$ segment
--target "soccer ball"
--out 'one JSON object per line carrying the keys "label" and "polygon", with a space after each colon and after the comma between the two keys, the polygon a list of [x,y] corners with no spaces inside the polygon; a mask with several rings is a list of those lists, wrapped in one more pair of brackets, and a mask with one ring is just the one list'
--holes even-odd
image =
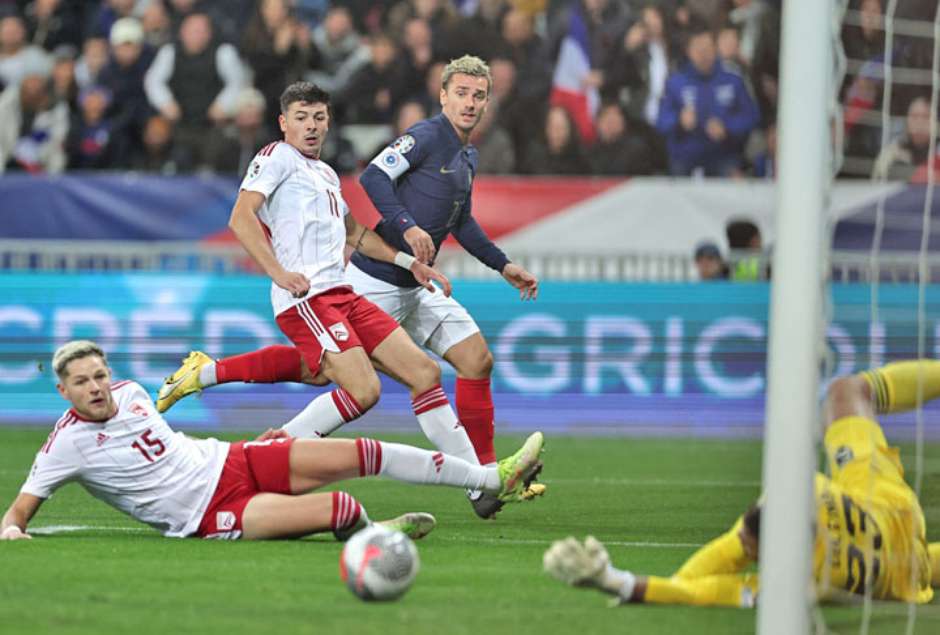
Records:
{"label": "soccer ball", "polygon": [[389,529],[380,525],[373,524],[356,533],[346,542],[340,557],[340,574],[350,591],[362,600],[371,601],[385,601],[394,600],[402,596],[412,584],[420,565],[417,550],[412,540],[400,531]]}

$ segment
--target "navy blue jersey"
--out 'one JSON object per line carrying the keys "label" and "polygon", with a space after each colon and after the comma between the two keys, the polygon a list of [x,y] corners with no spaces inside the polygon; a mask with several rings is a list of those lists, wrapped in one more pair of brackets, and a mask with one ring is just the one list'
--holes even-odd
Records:
{"label": "navy blue jersey", "polygon": [[[486,235],[471,215],[471,190],[477,164],[477,150],[469,145],[463,145],[449,120],[442,114],[417,123],[375,157],[359,179],[382,218],[374,230],[390,245],[407,253],[413,253],[403,237],[404,231],[416,225],[429,234],[437,250],[451,233],[466,250],[488,266],[500,272],[509,261],[505,255]],[[419,286],[411,273],[393,264],[378,261],[356,252],[351,261],[369,275],[401,287]]]}

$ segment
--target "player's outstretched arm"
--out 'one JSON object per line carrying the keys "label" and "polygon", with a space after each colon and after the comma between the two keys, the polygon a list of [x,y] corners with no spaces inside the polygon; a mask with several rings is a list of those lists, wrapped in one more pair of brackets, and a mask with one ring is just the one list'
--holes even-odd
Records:
{"label": "player's outstretched arm", "polygon": [[392,263],[411,272],[419,283],[433,293],[435,288],[431,281],[436,281],[441,284],[444,294],[449,297],[451,293],[451,285],[448,278],[433,268],[421,262],[413,256],[396,250],[385,242],[380,236],[357,221],[351,214],[346,214],[347,244],[366,256],[380,261]]}
{"label": "player's outstretched arm", "polygon": [[543,568],[551,576],[568,585],[583,588],[594,588],[618,598],[618,602],[627,602],[636,600],[634,593],[637,588],[638,577],[630,572],[617,569],[612,566],[606,549],[602,543],[592,536],[587,536],[583,543],[570,536],[563,540],[555,541],[543,556]]}
{"label": "player's outstretched arm", "polygon": [[241,190],[230,215],[229,226],[239,241],[263,271],[280,287],[290,292],[295,297],[303,297],[309,290],[309,281],[306,276],[300,273],[286,271],[278,262],[269,241],[263,231],[257,215],[265,200],[264,194],[255,191]]}
{"label": "player's outstretched arm", "polygon": [[20,493],[11,505],[0,522],[0,540],[32,539],[26,531],[27,526],[29,522],[44,501],[44,499],[25,493]]}

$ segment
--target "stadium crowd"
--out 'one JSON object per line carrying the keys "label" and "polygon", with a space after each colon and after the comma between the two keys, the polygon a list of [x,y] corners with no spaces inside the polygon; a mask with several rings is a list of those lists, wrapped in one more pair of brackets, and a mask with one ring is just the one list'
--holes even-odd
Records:
{"label": "stadium crowd", "polygon": [[[241,174],[256,150],[276,136],[277,97],[284,84],[307,78],[334,94],[334,124],[323,158],[341,173],[353,172],[416,121],[439,112],[440,74],[445,62],[468,52],[489,61],[493,76],[492,100],[471,141],[480,149],[480,172],[495,174],[774,176],[781,0],[189,0],[0,0],[0,169],[55,173],[67,169],[130,169],[169,174],[204,171]],[[929,124],[929,94],[916,84],[894,87],[891,103],[893,144],[881,150],[880,107],[884,81],[883,0],[852,0],[842,40],[850,64],[842,91],[845,107],[846,175],[912,179],[926,159]],[[597,104],[592,120],[581,121],[555,92],[553,79],[565,69],[558,59],[580,22],[584,24],[590,71],[580,79],[580,90]],[[933,49],[929,36],[896,35],[893,64],[910,70],[929,69]],[[935,0],[902,0],[897,17],[932,20]]]}

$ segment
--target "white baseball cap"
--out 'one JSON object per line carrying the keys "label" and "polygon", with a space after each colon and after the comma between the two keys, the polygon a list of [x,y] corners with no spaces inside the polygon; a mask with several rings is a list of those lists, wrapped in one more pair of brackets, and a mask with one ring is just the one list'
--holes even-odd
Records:
{"label": "white baseball cap", "polygon": [[138,44],[142,42],[144,37],[144,32],[140,21],[132,17],[124,17],[115,21],[111,28],[109,38],[111,45],[114,46],[125,43],[129,43]]}

